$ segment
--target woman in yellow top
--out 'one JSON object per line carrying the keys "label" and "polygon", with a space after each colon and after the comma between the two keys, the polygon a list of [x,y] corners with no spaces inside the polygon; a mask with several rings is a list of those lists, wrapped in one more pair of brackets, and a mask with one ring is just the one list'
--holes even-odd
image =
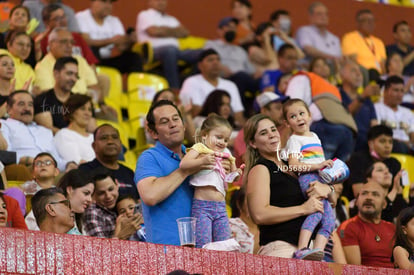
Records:
{"label": "woman in yellow top", "polygon": [[0,50],[0,54],[6,54],[10,55],[13,60],[15,68],[15,89],[17,90],[27,86],[24,84],[28,81],[33,82],[35,75],[34,71],[31,66],[24,62],[30,54],[31,48],[31,41],[30,36],[23,32],[10,31],[7,36],[5,41],[7,46],[7,50]]}

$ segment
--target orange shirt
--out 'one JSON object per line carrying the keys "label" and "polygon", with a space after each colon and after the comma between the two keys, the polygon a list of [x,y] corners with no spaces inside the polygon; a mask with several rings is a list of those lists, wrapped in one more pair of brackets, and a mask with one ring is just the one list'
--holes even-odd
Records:
{"label": "orange shirt", "polygon": [[342,102],[342,98],[338,88],[327,81],[315,73],[303,71],[299,71],[296,75],[306,75],[310,80],[312,97],[315,97],[321,94],[328,93],[332,94],[336,97]]}
{"label": "orange shirt", "polygon": [[15,5],[15,4],[8,2],[2,2],[4,3],[0,3],[0,19],[1,21],[8,20],[9,18],[9,14],[11,10]]}
{"label": "orange shirt", "polygon": [[386,52],[384,44],[380,39],[372,35],[368,37],[363,37],[359,31],[354,31],[344,35],[342,39],[342,49],[343,55],[356,55],[356,61],[361,65],[367,69],[375,69],[382,73],[381,63],[385,62],[386,56]]}
{"label": "orange shirt", "polygon": [[241,44],[240,41],[241,40],[245,39],[248,35],[253,34],[254,36],[254,32],[253,30],[254,26],[251,22],[250,24],[251,28],[246,28],[246,26],[242,24],[238,24],[237,26],[236,33],[236,37],[234,41],[234,44],[238,45]]}

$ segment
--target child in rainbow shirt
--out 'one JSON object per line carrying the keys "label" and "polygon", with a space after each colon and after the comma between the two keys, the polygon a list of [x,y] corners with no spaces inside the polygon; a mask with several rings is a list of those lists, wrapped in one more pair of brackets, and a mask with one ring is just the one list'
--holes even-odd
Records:
{"label": "child in rainbow shirt", "polygon": [[[318,171],[320,169],[333,166],[333,160],[325,160],[321,142],[317,135],[310,131],[311,117],[310,112],[306,103],[299,99],[291,99],[284,103],[283,108],[284,116],[293,133],[288,140],[285,149],[289,163],[289,168],[295,172],[299,172],[299,181],[300,187],[305,197],[307,197],[307,191],[313,181],[323,182],[319,176]],[[299,237],[298,250],[294,253],[293,257],[298,259],[317,260],[322,260],[324,253],[323,251],[330,236],[334,229],[335,223],[335,217],[331,206],[328,200],[323,199],[324,213],[318,212],[312,214],[307,217],[302,225]],[[314,249],[309,249],[308,245],[313,232],[319,223],[322,225],[317,233],[314,243]]]}

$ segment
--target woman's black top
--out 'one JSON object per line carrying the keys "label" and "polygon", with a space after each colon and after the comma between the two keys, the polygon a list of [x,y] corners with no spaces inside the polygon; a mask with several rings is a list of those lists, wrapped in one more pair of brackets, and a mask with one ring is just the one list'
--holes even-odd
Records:
{"label": "woman's black top", "polygon": [[[282,208],[296,206],[303,204],[306,200],[303,196],[297,179],[284,172],[272,161],[262,158],[261,157],[255,165],[263,165],[268,168],[270,175],[270,205],[280,207]],[[260,235],[260,245],[265,245],[271,242],[279,240],[287,242],[294,245],[298,244],[299,235],[301,227],[306,217],[305,215],[282,223],[270,225],[259,225]]]}

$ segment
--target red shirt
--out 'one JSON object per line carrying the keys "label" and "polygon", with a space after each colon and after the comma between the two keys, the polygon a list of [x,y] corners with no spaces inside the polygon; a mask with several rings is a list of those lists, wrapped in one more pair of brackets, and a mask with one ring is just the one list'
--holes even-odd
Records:
{"label": "red shirt", "polygon": [[28,229],[26,224],[22,213],[20,209],[18,201],[11,197],[4,195],[4,199],[6,204],[6,208],[8,213],[7,222],[12,228],[23,229]]}
{"label": "red shirt", "polygon": [[361,220],[358,215],[343,222],[338,229],[338,232],[343,246],[359,245],[361,256],[361,265],[391,268],[395,268],[391,262],[391,258],[394,242],[393,238],[395,231],[395,225],[389,222],[383,220],[378,224],[368,223]]}
{"label": "red shirt", "polygon": [[[83,37],[78,33],[72,32],[72,35],[75,43],[72,47],[72,52],[85,58],[89,65],[94,65],[98,63],[98,59],[95,56],[90,48],[87,44]],[[47,54],[48,50],[48,38],[49,34],[47,34],[41,41],[41,48],[43,55]]]}

